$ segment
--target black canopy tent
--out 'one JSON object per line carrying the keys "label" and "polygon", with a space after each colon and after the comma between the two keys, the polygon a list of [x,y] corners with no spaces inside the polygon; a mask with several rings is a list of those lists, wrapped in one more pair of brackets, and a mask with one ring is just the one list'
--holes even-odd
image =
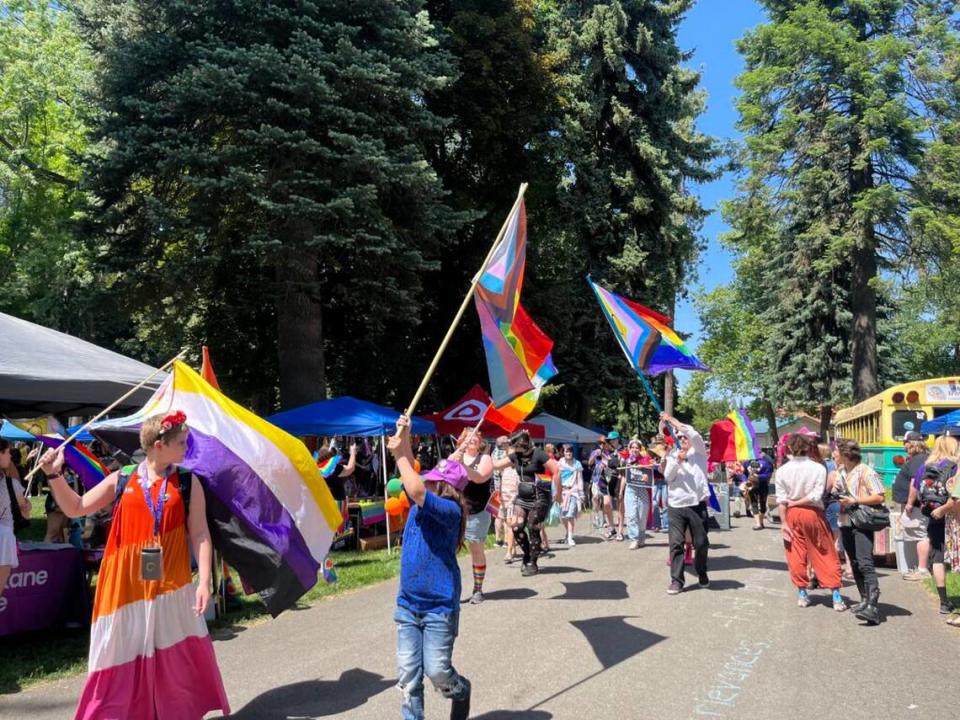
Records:
{"label": "black canopy tent", "polygon": [[[0,413],[9,417],[21,417],[55,414],[61,416],[91,415],[115,401],[155,371],[150,366],[75,337],[0,312]],[[135,408],[143,405],[166,377],[166,373],[160,373],[127,399],[119,408]]]}

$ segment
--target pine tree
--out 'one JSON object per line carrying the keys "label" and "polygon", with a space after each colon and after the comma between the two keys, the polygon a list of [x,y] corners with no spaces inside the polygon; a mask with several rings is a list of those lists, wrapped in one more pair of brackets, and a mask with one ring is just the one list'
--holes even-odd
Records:
{"label": "pine tree", "polygon": [[91,165],[88,181],[99,200],[89,234],[101,240],[100,257],[117,295],[136,322],[141,339],[165,351],[197,336],[221,339],[226,376],[241,376],[249,394],[259,385],[263,404],[274,404],[268,380],[276,367],[281,405],[293,406],[325,396],[328,367],[337,379],[345,366],[362,379],[371,365],[379,369],[375,381],[395,386],[410,383],[407,346],[420,315],[420,282],[440,239],[456,221],[443,202],[441,185],[425,158],[424,137],[437,131],[440,121],[422,101],[452,73],[446,57],[437,47],[428,18],[419,1],[329,0],[307,3],[228,0],[113,0],[87,4],[83,18],[89,39],[98,49],[103,117],[94,131],[103,151]]}
{"label": "pine tree", "polygon": [[[813,272],[803,293],[821,313],[819,326],[831,341],[850,342],[843,352],[850,357],[853,399],[862,400],[878,391],[878,273],[885,263],[909,244],[906,213],[913,169],[921,156],[923,121],[908,95],[910,76],[908,63],[915,49],[910,36],[917,18],[908,12],[913,6],[930,4],[891,0],[763,0],[771,21],[748,33],[739,45],[748,69],[739,77],[741,128],[747,135],[747,169],[754,182],[776,188],[770,202],[776,215],[787,218],[780,239],[784,259],[796,252],[806,253]],[[828,350],[817,350],[817,365],[793,370],[807,372],[806,381],[818,380],[824,393],[840,380],[835,375],[842,363]],[[822,325],[846,322],[831,287],[842,286],[849,295],[850,328]],[[799,306],[799,298],[789,297],[779,312],[783,315]],[[794,247],[803,237],[816,239],[806,251]],[[812,350],[817,343],[811,338],[795,347]]]}

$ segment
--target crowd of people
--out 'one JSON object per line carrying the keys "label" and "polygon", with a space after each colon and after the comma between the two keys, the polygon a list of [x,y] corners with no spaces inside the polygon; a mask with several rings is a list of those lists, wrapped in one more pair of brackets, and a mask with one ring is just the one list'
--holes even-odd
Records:
{"label": "crowd of people", "polygon": [[[893,519],[885,507],[885,488],[876,471],[864,463],[859,444],[848,439],[822,445],[812,433],[795,433],[784,440],[777,463],[768,456],[719,466],[708,462],[707,446],[697,430],[663,413],[658,433],[647,442],[610,432],[578,458],[574,446],[536,445],[524,430],[488,443],[480,433],[468,429],[436,460],[411,443],[408,418],[401,417],[387,445],[411,508],[405,525],[395,620],[403,718],[422,718],[426,677],[451,703],[451,718],[468,718],[472,685],[451,664],[462,605],[483,603],[488,539],[491,529],[508,565],[520,560],[520,577],[537,575],[541,558],[550,557],[550,534],[560,531],[553,542],[575,548],[582,519],[592,518],[590,532],[613,544],[629,541],[629,551],[645,548],[650,532],[668,534],[669,595],[683,593],[689,564],[700,587],[709,587],[710,482],[727,482],[733,514],[752,517],[754,530],[764,530],[771,497],[776,508],[791,582],[796,587],[798,607],[811,606],[811,594],[821,588],[829,592],[835,611],[848,611],[870,626],[882,622],[879,581],[874,562],[874,533],[899,522],[906,542],[916,544],[918,564],[903,574],[906,581],[934,578],[943,612],[952,626],[960,623],[946,594],[946,567],[960,567],[960,489],[955,482],[960,466],[960,429],[948,428],[930,447],[918,433],[908,433],[903,443],[907,455],[891,491],[897,508]],[[111,627],[110,593],[141,594],[149,602],[170,594],[171,620],[192,639],[189,652],[200,685],[184,703],[182,717],[199,717],[211,709],[229,709],[201,615],[210,599],[210,542],[197,478],[178,470],[188,430],[185,417],[149,417],[140,432],[144,463],[112,472],[100,485],[82,495],[65,475],[62,454],[50,450],[40,461],[52,497],[48,502],[49,527],[56,540],[68,539],[71,519],[109,511],[112,523],[95,603],[94,630]],[[0,588],[17,561],[14,529],[30,512],[9,443],[0,440],[0,479],[9,489],[0,493]],[[110,712],[121,695],[108,676],[97,676],[95,656],[91,655],[91,673],[77,716],[98,717]],[[323,446],[315,457],[333,494],[341,499],[358,462],[355,444],[344,459]],[[463,546],[470,552],[473,582],[464,596],[457,556]],[[850,608],[843,594],[843,580],[853,581],[860,598]],[[158,577],[147,573],[152,550],[163,557]],[[191,549],[200,573],[198,588],[191,583]],[[98,652],[113,652],[106,628]]]}

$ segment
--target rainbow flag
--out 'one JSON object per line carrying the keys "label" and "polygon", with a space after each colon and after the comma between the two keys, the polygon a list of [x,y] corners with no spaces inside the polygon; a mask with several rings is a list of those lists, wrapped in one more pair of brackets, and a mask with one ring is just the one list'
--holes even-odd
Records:
{"label": "rainbow flag", "polygon": [[[103,465],[89,450],[79,443],[73,443],[64,447],[64,462],[66,466],[75,472],[87,490],[91,489],[107,475],[108,471]],[[46,447],[55,449],[63,445],[63,440],[68,436],[67,431],[59,421],[52,416],[48,416],[27,420],[11,420],[10,422],[26,432],[35,436],[37,440]]]}
{"label": "rainbow flag", "polygon": [[737,460],[749,460],[761,458],[761,451],[753,425],[744,409],[733,410],[726,418],[732,422],[734,430],[733,439]]}
{"label": "rainbow flag", "polygon": [[513,431],[517,427],[532,413],[538,401],[542,387],[558,372],[553,363],[551,354],[553,342],[536,324],[519,303],[508,339],[530,379],[533,388],[529,391],[502,406],[491,408],[487,414],[487,418],[509,431]]}
{"label": "rainbow flag", "polygon": [[215,389],[181,361],[175,363],[171,374],[142,409],[128,417],[95,422],[90,431],[115,445],[128,448],[138,444],[137,432],[144,418],[181,409],[187,416],[188,446],[183,466],[201,478],[213,542],[229,564],[237,569],[245,584],[259,593],[269,612],[275,616],[290,607],[315,584],[337,529],[343,521],[339,507],[319,475],[313,457],[302,442],[250,412]]}
{"label": "rainbow flag", "polygon": [[325,479],[330,477],[335,470],[341,458],[340,454],[335,454],[329,458],[323,463],[318,465],[321,474]]}
{"label": "rainbow flag", "polygon": [[588,276],[588,281],[621,347],[630,363],[638,373],[656,375],[675,369],[710,371],[707,367],[697,359],[671,327],[669,318],[601,287]]}

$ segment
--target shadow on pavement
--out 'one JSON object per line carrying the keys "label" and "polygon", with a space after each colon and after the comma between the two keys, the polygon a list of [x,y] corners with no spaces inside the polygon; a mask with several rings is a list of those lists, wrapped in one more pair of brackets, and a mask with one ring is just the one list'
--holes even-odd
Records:
{"label": "shadow on pavement", "polygon": [[745,569],[753,569],[780,570],[786,572],[788,569],[786,562],[767,560],[751,560],[732,555],[728,555],[717,557],[710,557],[708,561],[708,572],[728,570]]}
{"label": "shadow on pavement", "polygon": [[322,717],[345,713],[364,704],[372,697],[393,686],[395,681],[359,668],[355,668],[342,673],[338,680],[313,680],[296,683],[272,689],[255,698],[240,710],[229,716],[233,720],[286,720],[291,716]]}
{"label": "shadow on pavement", "polygon": [[516,711],[510,710],[495,710],[479,716],[474,716],[472,720],[550,720],[554,717],[551,713],[540,710],[535,710],[531,711],[525,710]]}
{"label": "shadow on pavement", "polygon": [[625,622],[626,619],[632,619],[636,616],[611,616],[571,622],[586,638],[599,662],[607,669],[641,652],[666,639],[666,637],[633,626]]}
{"label": "shadow on pavement", "polygon": [[575,540],[577,545],[598,544],[605,542],[606,541],[598,537],[589,535],[585,536],[575,535]]}
{"label": "shadow on pavement", "polygon": [[896,617],[913,616],[912,612],[904,608],[886,603],[881,602],[877,604],[880,612],[885,618],[890,617]]}
{"label": "shadow on pavement", "polygon": [[717,580],[711,579],[709,587],[704,589],[708,591],[719,591],[739,589],[745,587],[744,583],[736,580],[726,579],[721,579]]}
{"label": "shadow on pavement", "polygon": [[575,582],[564,582],[565,589],[564,593],[550,599],[567,600],[624,600],[629,598],[626,584],[622,581],[616,580],[599,580],[595,581]]}
{"label": "shadow on pavement", "polygon": [[552,566],[548,565],[539,568],[539,574],[555,574],[578,573],[592,573],[592,571],[587,569],[564,566]]}
{"label": "shadow on pavement", "polygon": [[529,588],[511,588],[509,589],[499,590],[484,593],[484,600],[521,600],[539,595],[537,592]]}

